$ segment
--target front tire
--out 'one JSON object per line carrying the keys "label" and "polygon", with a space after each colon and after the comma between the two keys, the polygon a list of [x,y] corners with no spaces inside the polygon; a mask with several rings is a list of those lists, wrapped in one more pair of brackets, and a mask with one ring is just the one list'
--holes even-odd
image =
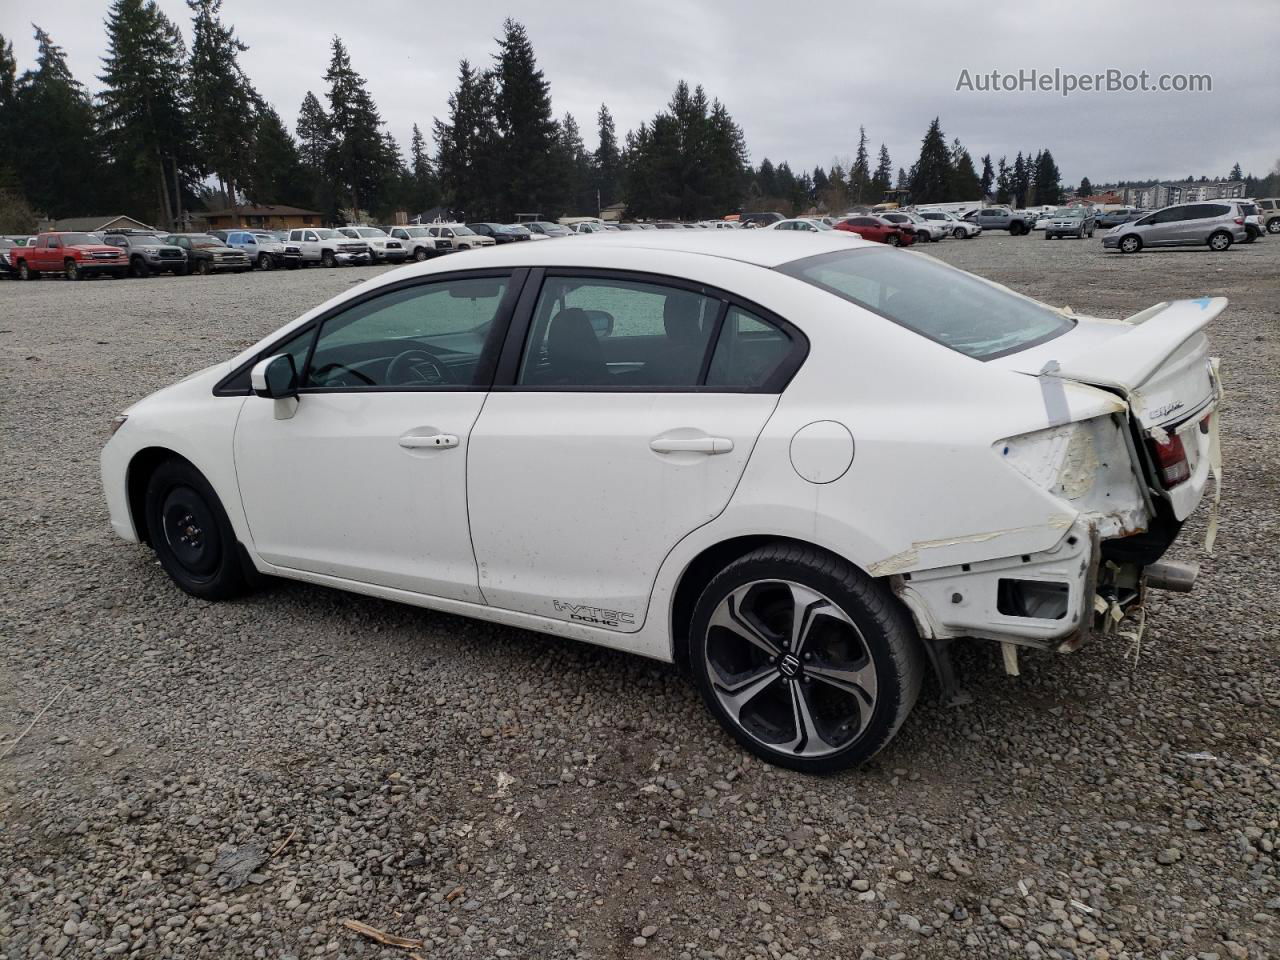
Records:
{"label": "front tire", "polygon": [[895,234],[890,234],[886,241],[889,245],[897,247],[901,245],[901,239],[899,235]]}
{"label": "front tire", "polygon": [[1138,252],[1142,249],[1142,242],[1139,237],[1131,235],[1123,238],[1118,245],[1122,253],[1130,254]]}
{"label": "front tire", "polygon": [[64,273],[67,279],[73,281],[84,280],[84,274],[79,268],[75,260],[69,259],[64,262]]}
{"label": "front tire", "polygon": [[325,268],[332,268],[336,267],[336,259],[334,253],[327,250],[322,253],[321,262]]}
{"label": "front tire", "polygon": [[414,251],[413,258],[415,261],[420,262],[424,261],[429,258],[427,251],[421,247],[417,247]]}
{"label": "front tire", "polygon": [[806,773],[830,773],[867,761],[893,738],[918,698],[926,669],[922,648],[908,615],[884,587],[842,560],[813,548],[779,543],[757,549],[729,565],[708,584],[695,607],[690,629],[690,655],[695,680],[710,711],[746,750],[772,763]]}
{"label": "front tire", "polygon": [[39,276],[38,272],[30,268],[25,260],[20,262],[18,270],[19,278],[24,281],[37,280]]}
{"label": "front tire", "polygon": [[239,558],[235,534],[215,492],[200,472],[185,460],[171,459],[159,465],[148,480],[145,502],[145,517],[151,543],[162,566],[179,588],[192,596],[211,601],[228,599],[244,592],[247,586]]}
{"label": "front tire", "polygon": [[135,278],[147,278],[151,275],[151,271],[144,259],[140,256],[135,256],[130,263],[130,271]]}
{"label": "front tire", "polygon": [[211,262],[208,260],[200,260],[196,262],[195,272],[201,276],[209,276],[212,270]]}
{"label": "front tire", "polygon": [[257,265],[260,270],[265,271],[271,270],[274,266],[274,262],[270,255],[266,253],[261,253],[257,259]]}
{"label": "front tire", "polygon": [[956,227],[952,232],[952,237],[956,239],[965,239],[967,235],[965,230],[960,227]]}

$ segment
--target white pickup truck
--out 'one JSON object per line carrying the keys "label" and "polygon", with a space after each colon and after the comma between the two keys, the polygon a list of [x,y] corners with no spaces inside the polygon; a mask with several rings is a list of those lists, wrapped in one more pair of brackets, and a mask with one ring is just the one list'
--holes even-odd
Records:
{"label": "white pickup truck", "polygon": [[422,261],[434,256],[452,251],[452,244],[449,239],[432,237],[427,227],[416,225],[406,225],[404,226],[391,226],[384,228],[390,237],[400,242],[411,258],[417,261]]}
{"label": "white pickup truck", "polygon": [[408,252],[398,239],[390,238],[387,233],[377,227],[359,226],[338,227],[338,232],[354,240],[361,240],[369,245],[371,257],[375,263],[389,262],[394,263],[403,263],[408,255]]}
{"label": "white pickup truck", "polygon": [[371,260],[370,246],[364,240],[354,240],[333,229],[323,228],[299,228],[290,230],[289,245],[297,245],[301,252],[301,261],[304,265],[319,263],[329,268],[340,264],[368,264]]}

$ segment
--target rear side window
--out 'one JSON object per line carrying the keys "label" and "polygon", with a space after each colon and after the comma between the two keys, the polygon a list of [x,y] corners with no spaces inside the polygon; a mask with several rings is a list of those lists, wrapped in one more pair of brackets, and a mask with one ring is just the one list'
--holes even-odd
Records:
{"label": "rear side window", "polygon": [[544,283],[531,326],[517,383],[523,385],[570,388],[607,387],[693,387],[698,385],[721,302],[690,290],[619,279],[551,277]]}
{"label": "rear side window", "polygon": [[791,353],[792,341],[784,331],[734,305],[726,313],[707,376],[706,385],[710,387],[758,388],[768,383]]}
{"label": "rear side window", "polygon": [[860,249],[820,255],[780,266],[776,269],[876,313],[927,338],[978,360],[993,359],[1050,340],[1073,328],[1074,321],[1049,308],[942,263],[892,249]]}

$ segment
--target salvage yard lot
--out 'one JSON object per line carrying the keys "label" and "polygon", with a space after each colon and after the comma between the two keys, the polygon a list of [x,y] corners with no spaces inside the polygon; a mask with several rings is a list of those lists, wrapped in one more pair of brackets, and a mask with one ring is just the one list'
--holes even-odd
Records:
{"label": "salvage yard lot", "polygon": [[[424,942],[422,956],[611,957],[972,957],[1060,955],[1086,957],[1274,956],[1280,936],[1280,620],[1274,612],[1280,589],[1280,241],[1230,249],[1105,255],[1099,242],[993,235],[924,247],[925,252],[1077,313],[1125,317],[1163,299],[1225,295],[1232,304],[1209,332],[1225,378],[1223,507],[1215,557],[1202,558],[1204,510],[1189,524],[1173,555],[1205,562],[1196,593],[1155,595],[1140,652],[1124,639],[1102,637],[1071,657],[1023,657],[1021,678],[1003,677],[994,645],[975,645],[959,662],[974,704],[945,710],[929,687],[898,739],[868,767],[826,780],[803,777],[750,760],[718,727],[674,668],[563,641],[300,584],[277,583],[239,603],[210,605],[179,594],[146,549],[116,541],[108,527],[96,462],[113,415],[141,396],[235,352],[378,268],[82,283],[0,283],[0,550],[5,584],[0,607],[0,755],[36,719],[0,766],[0,956],[405,957],[342,928],[345,917]],[[255,872],[234,890],[218,853],[242,853]]]}

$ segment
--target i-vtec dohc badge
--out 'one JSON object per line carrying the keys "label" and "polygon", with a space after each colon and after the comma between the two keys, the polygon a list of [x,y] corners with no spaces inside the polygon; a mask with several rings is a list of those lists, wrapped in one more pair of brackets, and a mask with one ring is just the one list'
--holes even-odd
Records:
{"label": "i-vtec dohc badge", "polygon": [[625,625],[634,625],[634,615],[627,612],[607,609],[585,604],[579,604],[558,600],[553,600],[554,609],[559,613],[567,615],[569,619],[594,625],[616,628]]}

